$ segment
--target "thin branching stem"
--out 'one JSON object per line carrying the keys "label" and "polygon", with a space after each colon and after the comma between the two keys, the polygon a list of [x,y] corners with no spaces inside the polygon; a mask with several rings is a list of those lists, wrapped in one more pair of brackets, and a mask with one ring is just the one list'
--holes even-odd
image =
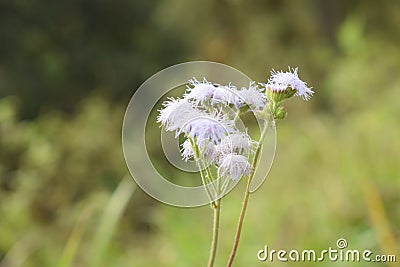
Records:
{"label": "thin branching stem", "polygon": [[247,183],[243,201],[242,204],[241,212],[239,218],[236,232],[233,247],[228,262],[227,267],[231,267],[236,254],[240,238],[244,219],[248,204],[251,191],[251,184],[258,162],[261,151],[263,139],[271,126],[271,122],[268,121],[261,134],[254,158],[252,163],[253,171],[249,177]]}
{"label": "thin branching stem", "polygon": [[215,203],[215,207],[213,207],[214,214],[213,225],[213,232],[209,259],[207,267],[211,267],[214,265],[216,254],[218,241],[219,233],[220,214],[221,208],[221,199],[218,199]]}
{"label": "thin branching stem", "polygon": [[200,150],[196,143],[192,139],[190,141],[195,152],[195,156],[200,172],[203,184],[211,202],[211,206],[213,209],[213,213],[214,217],[213,222],[212,239],[208,264],[207,266],[211,267],[214,265],[217,249],[219,233],[220,211],[221,203],[221,199],[213,200],[214,198],[210,191],[209,184],[211,184],[217,197],[219,193],[219,181],[216,188],[214,184],[214,179],[211,172],[209,168],[201,157],[202,157]]}

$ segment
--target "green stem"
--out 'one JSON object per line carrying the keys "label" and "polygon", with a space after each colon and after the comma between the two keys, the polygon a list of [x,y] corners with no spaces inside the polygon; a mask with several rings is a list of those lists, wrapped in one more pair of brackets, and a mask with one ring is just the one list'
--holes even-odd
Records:
{"label": "green stem", "polygon": [[214,179],[211,173],[209,166],[206,166],[204,161],[202,160],[203,167],[206,171],[206,175],[207,175],[206,177],[209,183],[210,183],[214,190],[217,195],[219,194],[219,186],[217,183],[217,188],[214,184]]}
{"label": "green stem", "polygon": [[238,110],[235,115],[234,120],[234,122],[235,124],[240,117],[240,113],[241,114],[240,110]]}
{"label": "green stem", "polygon": [[215,203],[215,207],[213,208],[214,212],[213,229],[213,233],[211,246],[209,259],[207,267],[211,267],[214,265],[216,254],[218,241],[219,231],[220,211],[221,203],[221,199],[218,199]]}
{"label": "green stem", "polygon": [[241,211],[239,219],[234,243],[229,260],[227,265],[228,267],[232,266],[233,261],[235,257],[241,234],[242,227],[244,219],[244,216],[246,212],[247,208],[248,200],[249,200],[250,192],[249,187],[250,189],[251,180],[249,179],[247,184],[243,202]]}
{"label": "green stem", "polygon": [[264,137],[271,126],[271,122],[268,121],[261,134],[258,146],[252,163],[253,171],[249,177],[247,183],[243,201],[242,204],[241,212],[239,218],[233,247],[228,262],[227,267],[231,267],[236,254],[240,238],[244,219],[249,199],[250,193],[251,184],[259,158]]}
{"label": "green stem", "polygon": [[[214,202],[212,206],[213,210],[213,223],[212,240],[211,244],[210,253],[208,264],[207,267],[211,267],[213,266],[215,261],[217,248],[219,233],[220,214],[221,204],[221,199],[219,199]],[[209,166],[205,167],[208,178],[213,182],[214,180],[210,171]],[[221,177],[218,177],[218,181],[217,188],[213,187],[217,195],[220,193],[219,182],[219,178]]]}
{"label": "green stem", "polygon": [[[208,264],[207,267],[212,267],[214,264],[216,256],[217,247],[219,235],[220,214],[221,204],[221,199],[218,199],[212,203],[213,213],[213,224],[212,239]],[[209,168],[209,166],[204,166],[206,171],[206,175],[207,175],[209,181],[212,183],[214,182],[214,179]],[[219,178],[221,177],[218,177],[217,186],[216,188],[213,183],[212,184],[216,194],[219,195],[220,191],[219,182]]]}
{"label": "green stem", "polygon": [[200,174],[201,176],[202,182],[204,186],[208,196],[209,196],[211,203],[212,206],[215,210],[216,206],[216,202],[214,201],[213,200],[213,195],[212,195],[208,186],[207,178],[206,177],[207,175],[204,171],[202,167],[203,167],[200,161],[198,161],[198,166],[200,170]]}
{"label": "green stem", "polygon": [[204,161],[201,158],[201,154],[198,147],[194,141],[190,140],[193,149],[195,153],[195,157],[200,171],[202,181],[206,191],[210,199],[213,210],[214,217],[213,222],[212,240],[211,244],[210,253],[208,264],[208,267],[212,267],[214,264],[216,255],[218,240],[219,232],[220,210],[221,202],[221,198],[213,202],[213,196],[210,191],[208,184],[210,183],[217,194],[219,194],[218,190],[213,183],[214,181],[209,166],[206,166]]}
{"label": "green stem", "polygon": [[[201,159],[201,154],[199,148],[194,140],[187,136],[187,137],[190,142],[195,155],[194,156],[197,165],[199,169],[203,185],[204,185],[206,192],[211,202],[212,207],[215,208],[216,208],[215,201],[213,201],[213,198],[209,188],[208,189],[208,184],[207,180],[209,180],[212,178],[209,175],[208,177],[209,172],[208,167],[205,167],[205,165]],[[205,168],[207,173],[204,172],[204,170]],[[211,184],[214,186],[212,183]]]}

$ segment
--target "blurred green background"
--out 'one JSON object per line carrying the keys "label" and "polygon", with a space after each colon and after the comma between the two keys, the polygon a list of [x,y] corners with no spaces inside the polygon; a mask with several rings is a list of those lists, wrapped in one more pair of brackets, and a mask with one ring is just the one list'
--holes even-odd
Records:
{"label": "blurred green background", "polygon": [[[278,124],[278,138],[276,158],[267,181],[251,198],[235,266],[365,266],[365,263],[322,262],[316,263],[262,263],[257,260],[257,251],[266,245],[275,249],[324,249],[335,246],[337,238],[346,237],[350,249],[370,249],[377,254],[397,254],[397,263],[369,263],[368,266],[399,266],[400,226],[400,1],[294,1],[216,0],[192,1],[176,0],[126,1],[122,0],[16,1],[0,1],[0,267],[33,266],[206,266],[211,236],[212,212],[209,207],[187,209],[171,207],[157,202],[144,194],[129,178],[122,154],[121,131],[124,110],[136,88],[157,71],[177,63],[193,60],[211,60],[231,65],[258,81],[266,81],[270,70],[298,66],[301,78],[314,88],[316,94],[308,103],[296,98],[287,103],[289,117]],[[223,200],[220,242],[216,266],[225,266],[231,248],[244,186],[243,182]],[[159,157],[160,168],[171,169]]]}

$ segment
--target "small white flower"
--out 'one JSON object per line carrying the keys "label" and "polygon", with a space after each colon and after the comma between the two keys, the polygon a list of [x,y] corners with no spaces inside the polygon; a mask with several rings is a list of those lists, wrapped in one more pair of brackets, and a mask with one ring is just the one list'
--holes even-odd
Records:
{"label": "small white flower", "polygon": [[[216,153],[215,144],[209,141],[205,140],[198,145],[196,144],[199,150],[200,156],[203,159],[207,161],[205,162],[214,162]],[[188,160],[192,158],[195,158],[195,153],[194,153],[191,141],[188,139],[183,142],[181,146],[182,146],[181,152],[183,160],[187,161]],[[198,160],[198,158],[195,159]]]}
{"label": "small white flower", "polygon": [[245,156],[231,153],[231,154],[224,155],[226,156],[221,160],[221,163],[218,169],[218,173],[222,176],[224,177],[228,176],[233,180],[238,180],[243,176],[249,176],[252,170],[252,168],[247,159]]}
{"label": "small white flower", "polygon": [[184,98],[191,100],[193,100],[196,105],[201,104],[210,99],[213,95],[216,87],[205,79],[204,80],[203,82],[199,82],[197,79],[193,78],[192,80],[189,80],[189,84],[193,87],[188,86],[187,91],[184,96]]}
{"label": "small white flower", "polygon": [[192,145],[189,139],[187,139],[182,143],[181,147],[182,145],[181,153],[183,160],[187,161],[192,158],[193,158],[195,154],[194,153],[192,146]]}
{"label": "small white flower", "polygon": [[173,131],[178,130],[183,127],[186,122],[195,117],[202,115],[200,111],[196,109],[188,102],[184,99],[179,99],[169,98],[169,100],[163,103],[164,109],[159,110],[159,114],[156,121],[165,126],[166,131]]}
{"label": "small white flower", "polygon": [[226,136],[217,147],[217,149],[218,153],[223,154],[235,153],[242,154],[248,154],[254,152],[255,146],[256,148],[257,142],[253,140],[252,140],[248,134],[243,132],[235,132]]}
{"label": "small white flower", "polygon": [[248,88],[243,87],[238,93],[244,103],[248,104],[250,107],[258,109],[262,109],[265,107],[266,103],[266,97],[264,93],[259,89],[257,85],[256,86],[254,81],[249,83],[250,84]]}
{"label": "small white flower", "polygon": [[271,76],[267,84],[265,84],[266,88],[278,92],[282,92],[289,88],[296,91],[295,95],[299,96],[308,101],[313,94],[312,87],[307,87],[306,83],[299,79],[298,74],[298,68],[290,68],[289,66],[289,71],[285,72],[279,71],[274,71],[276,70],[271,71]]}
{"label": "small white flower", "polygon": [[201,155],[207,162],[213,162],[215,161],[216,151],[216,145],[212,142],[206,140],[204,141],[198,145]]}
{"label": "small white flower", "polygon": [[209,140],[215,143],[219,143],[222,138],[227,134],[233,131],[233,121],[229,120],[222,116],[218,115],[213,116],[209,115],[202,115],[191,119],[184,125],[179,133],[182,132],[186,133],[189,137],[195,140],[199,146],[204,140],[208,141]]}
{"label": "small white flower", "polygon": [[229,84],[229,85],[225,86],[221,86],[221,85],[216,88],[215,89],[212,99],[213,104],[214,103],[221,103],[226,105],[230,105],[231,104],[236,108],[238,108],[242,105],[243,101],[238,92],[236,87]]}

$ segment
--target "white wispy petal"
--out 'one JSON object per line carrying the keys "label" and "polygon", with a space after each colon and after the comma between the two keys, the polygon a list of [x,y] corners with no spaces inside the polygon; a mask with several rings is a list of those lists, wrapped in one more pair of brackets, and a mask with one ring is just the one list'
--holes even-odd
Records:
{"label": "white wispy petal", "polygon": [[193,107],[191,103],[190,103],[185,99],[179,99],[169,98],[169,100],[163,103],[164,109],[159,110],[159,114],[157,118],[157,122],[161,123],[167,131],[175,131],[180,129],[191,119],[203,115],[203,113]]}
{"label": "white wispy petal", "polygon": [[312,95],[313,95],[314,91],[312,91],[312,87],[307,87],[307,84],[301,80],[298,76],[298,68],[290,68],[289,66],[289,71],[285,72],[279,71],[274,71],[276,70],[271,71],[271,76],[266,85],[266,88],[275,91],[285,91],[288,87],[296,91],[296,95],[301,97],[306,100],[309,100]]}
{"label": "white wispy petal", "polygon": [[212,101],[214,103],[221,103],[227,105],[228,105],[232,104],[235,108],[239,108],[243,103],[242,99],[239,94],[237,89],[235,86],[229,84],[229,85],[225,86],[219,85],[219,86],[215,88],[215,90],[213,94]]}
{"label": "white wispy petal", "polygon": [[190,100],[194,101],[195,105],[202,104],[206,101],[211,99],[214,93],[216,87],[210,82],[209,82],[205,79],[204,78],[203,82],[199,82],[197,79],[193,78],[194,79],[189,80],[189,85],[185,94],[184,93],[184,98]]}
{"label": "white wispy petal", "polygon": [[243,176],[249,176],[252,171],[252,168],[246,157],[242,155],[236,155],[238,154],[231,153],[231,154],[224,155],[226,156],[221,160],[221,163],[218,169],[219,175],[223,177],[229,177],[233,180],[238,180]]}
{"label": "white wispy petal", "polygon": [[242,89],[238,91],[239,96],[241,97],[243,102],[247,104],[251,107],[257,109],[262,109],[265,107],[266,103],[266,97],[264,93],[258,87],[255,83],[256,82],[251,82],[248,88],[243,87]]}
{"label": "white wispy petal", "polygon": [[206,160],[206,162],[213,162],[215,161],[216,153],[216,145],[212,142],[208,140],[206,140],[204,141],[198,145],[202,158]]}
{"label": "white wispy petal", "polygon": [[[211,162],[215,161],[216,150],[216,146],[213,142],[204,140],[199,145],[195,144],[197,145],[199,150],[200,156],[203,159],[207,162]],[[186,161],[195,157],[195,153],[194,153],[192,145],[189,139],[188,139],[183,142],[181,146],[182,146],[181,152],[183,160],[185,160]],[[197,157],[196,160],[198,160]]]}
{"label": "white wispy petal", "polygon": [[181,153],[183,160],[187,161],[192,158],[194,158],[195,153],[194,152],[192,146],[192,145],[189,139],[186,139],[182,144]]}
{"label": "white wispy petal", "polygon": [[241,132],[237,131],[239,132],[235,132],[228,135],[223,138],[220,144],[218,144],[217,149],[218,153],[223,155],[226,154],[232,153],[243,154],[248,154],[252,152],[254,152],[254,150],[257,144],[257,142],[251,139],[249,135],[247,133]]}
{"label": "white wispy petal", "polygon": [[233,121],[226,118],[220,115],[202,115],[191,119],[183,126],[180,131],[185,133],[191,138],[199,145],[205,140],[207,141],[209,140],[215,143],[219,143],[222,138],[227,134],[233,131]]}

